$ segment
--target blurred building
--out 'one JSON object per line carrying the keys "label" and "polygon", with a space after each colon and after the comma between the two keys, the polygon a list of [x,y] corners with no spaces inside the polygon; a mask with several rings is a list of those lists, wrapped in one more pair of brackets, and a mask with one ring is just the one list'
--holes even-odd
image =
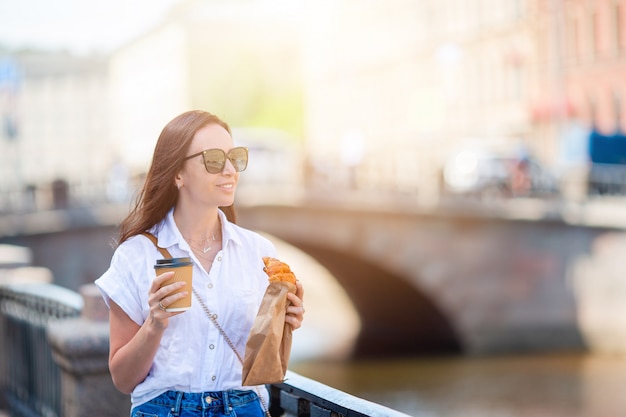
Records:
{"label": "blurred building", "polygon": [[537,123],[545,125],[556,124],[576,118],[604,133],[611,133],[617,130],[626,131],[626,114],[622,108],[626,99],[626,0],[600,0],[591,2],[582,0],[561,0],[541,1],[535,0],[538,20],[538,71],[540,76],[538,104],[534,109],[534,116]]}
{"label": "blurred building", "polygon": [[358,131],[364,148],[355,174],[358,186],[394,188],[418,193],[428,200],[437,193],[440,170],[446,156],[466,138],[473,137],[485,142],[518,141],[531,135],[533,127],[527,105],[535,78],[534,31],[528,13],[526,0],[511,0],[490,2],[462,0],[393,0],[384,2],[355,0],[309,2],[309,22],[306,40],[307,123],[312,164],[316,170],[329,170],[328,161],[334,161],[341,168],[340,145],[349,132]]}
{"label": "blurred building", "polygon": [[108,143],[109,132],[108,71],[107,59],[100,57],[78,57],[62,52],[23,51],[4,56],[0,87],[0,113],[3,118],[3,130],[0,136],[0,189],[3,195],[2,206],[18,207],[51,204],[54,180],[59,184],[72,179],[79,188],[81,183],[91,184],[100,180],[113,151]]}
{"label": "blurred building", "polygon": [[520,148],[551,168],[561,162],[586,162],[585,142],[592,127],[603,133],[626,128],[623,106],[626,96],[626,0],[388,0],[322,0],[303,2],[303,9],[289,9],[286,2],[242,0],[227,2],[212,0],[183,0],[160,25],[106,57],[76,57],[61,53],[19,53],[11,55],[12,64],[0,61],[0,109],[3,123],[0,159],[0,186],[4,191],[63,178],[72,183],[94,181],[122,171],[133,175],[147,168],[154,144],[165,122],[186,109],[198,108],[216,112],[233,126],[282,128],[293,137],[306,137],[307,178],[315,182],[356,188],[397,190],[432,202],[439,196],[443,165],[462,146],[514,151]]}
{"label": "blurred building", "polygon": [[283,129],[295,137],[302,137],[302,90],[298,26],[288,10],[276,9],[270,1],[246,1],[228,2],[197,0],[187,0],[181,2],[162,23],[143,36],[124,46],[111,57],[112,132],[124,159],[132,166],[147,166],[159,134],[165,123],[181,112],[191,109],[201,109],[214,112],[233,126],[257,126]]}
{"label": "blurred building", "polygon": [[[594,145],[591,141],[600,134],[608,145],[611,137],[624,139],[626,131],[626,114],[623,109],[626,98],[626,0],[600,0],[596,1],[570,0],[556,0],[546,1],[534,0],[532,4],[536,17],[537,72],[538,81],[532,104],[532,112],[537,141],[554,160],[564,184],[573,182],[580,190],[573,191],[579,195],[588,193],[587,187],[599,181],[610,187],[617,186],[621,191],[626,178],[626,169],[618,164],[609,166],[593,163]],[[626,162],[626,152],[621,149],[622,155],[612,155],[611,160]],[[611,152],[620,151],[618,145]]]}
{"label": "blurred building", "polygon": [[401,189],[431,190],[439,170],[452,150],[462,147],[521,150],[554,168],[564,159],[585,161],[589,131],[594,128],[606,133],[626,128],[626,115],[622,109],[626,94],[626,0],[585,1],[581,0],[428,0],[422,1],[394,0],[386,2],[350,0],[332,1],[309,2],[311,20],[306,37],[307,117],[313,166],[320,171],[331,171],[322,161],[334,161],[337,167],[342,167],[341,144],[348,132],[358,131],[364,148],[356,175],[361,186],[384,185]]}
{"label": "blurred building", "polygon": [[123,182],[145,172],[151,159],[155,143],[165,123],[183,111],[194,109],[213,111],[233,126],[269,126],[285,130],[296,140],[302,137],[302,91],[298,26],[290,11],[272,7],[272,1],[246,1],[230,2],[195,0],[183,0],[176,6],[165,20],[145,34],[103,57],[76,56],[63,52],[29,51],[0,51],[0,114],[2,125],[0,148],[0,209],[46,208],[57,204],[55,197],[124,201],[130,189]]}

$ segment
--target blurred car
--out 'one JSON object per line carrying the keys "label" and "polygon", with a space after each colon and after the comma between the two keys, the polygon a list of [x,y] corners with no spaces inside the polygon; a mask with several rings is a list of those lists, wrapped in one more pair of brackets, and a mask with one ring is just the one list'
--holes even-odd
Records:
{"label": "blurred car", "polygon": [[443,178],[446,192],[457,194],[472,194],[488,192],[500,192],[504,191],[508,188],[509,178],[509,171],[507,167],[509,163],[505,158],[498,157],[488,152],[476,150],[459,151],[446,161],[443,170]]}
{"label": "blurred car", "polygon": [[556,179],[548,170],[532,158],[519,156],[514,154],[498,154],[483,150],[465,150],[453,154],[445,163],[443,169],[443,180],[445,192],[449,194],[476,196],[499,196],[503,197],[518,196],[547,196],[557,193]]}

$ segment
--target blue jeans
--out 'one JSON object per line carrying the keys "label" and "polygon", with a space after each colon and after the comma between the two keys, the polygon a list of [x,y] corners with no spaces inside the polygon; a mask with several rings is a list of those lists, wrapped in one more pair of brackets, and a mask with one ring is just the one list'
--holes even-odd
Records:
{"label": "blue jeans", "polygon": [[194,393],[190,393],[175,391],[168,391],[153,399],[132,409],[130,417],[258,417],[266,417],[258,396],[254,391],[229,390],[225,391]]}

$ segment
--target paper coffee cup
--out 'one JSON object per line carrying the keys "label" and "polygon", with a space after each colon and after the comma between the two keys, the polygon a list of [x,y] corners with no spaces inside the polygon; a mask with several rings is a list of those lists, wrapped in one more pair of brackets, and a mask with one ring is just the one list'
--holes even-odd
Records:
{"label": "paper coffee cup", "polygon": [[189,257],[185,257],[181,258],[175,258],[159,259],[154,267],[157,276],[167,272],[173,271],[174,275],[162,284],[162,287],[173,283],[181,281],[185,282],[185,286],[181,289],[170,294],[170,295],[185,291],[187,292],[187,295],[183,298],[176,301],[166,307],[166,311],[171,312],[185,311],[191,308],[192,280],[192,263]]}

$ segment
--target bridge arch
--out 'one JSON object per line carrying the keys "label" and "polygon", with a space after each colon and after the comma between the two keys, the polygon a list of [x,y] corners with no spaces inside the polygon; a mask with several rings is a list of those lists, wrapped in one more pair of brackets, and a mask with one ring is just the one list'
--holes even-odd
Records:
{"label": "bridge arch", "polygon": [[378,356],[421,355],[456,353],[460,352],[460,344],[449,321],[431,300],[421,292],[393,273],[352,254],[299,242],[289,242],[299,249],[311,256],[329,271],[344,289],[356,308],[362,323],[361,329],[354,346],[353,353],[354,358]]}
{"label": "bridge arch", "polygon": [[[444,354],[461,352],[461,343],[450,319],[430,296],[421,290],[417,284],[388,266],[389,259],[379,250],[374,250],[366,243],[378,238],[376,243],[385,243],[387,234],[378,234],[377,238],[369,236],[372,232],[371,217],[359,219],[370,222],[369,228],[361,227],[357,221],[328,216],[307,216],[306,210],[281,207],[261,207],[257,206],[240,209],[239,223],[246,227],[270,234],[299,249],[313,258],[329,271],[343,288],[353,304],[361,320],[361,330],[355,342],[353,357]],[[385,224],[380,227],[388,227],[389,219],[383,216],[379,220]],[[315,218],[324,220],[324,225],[315,223]],[[341,231],[347,231],[350,237],[340,236]],[[355,245],[353,241],[360,241],[367,244]],[[351,213],[342,214],[353,217]],[[320,233],[311,233],[314,229]]]}

